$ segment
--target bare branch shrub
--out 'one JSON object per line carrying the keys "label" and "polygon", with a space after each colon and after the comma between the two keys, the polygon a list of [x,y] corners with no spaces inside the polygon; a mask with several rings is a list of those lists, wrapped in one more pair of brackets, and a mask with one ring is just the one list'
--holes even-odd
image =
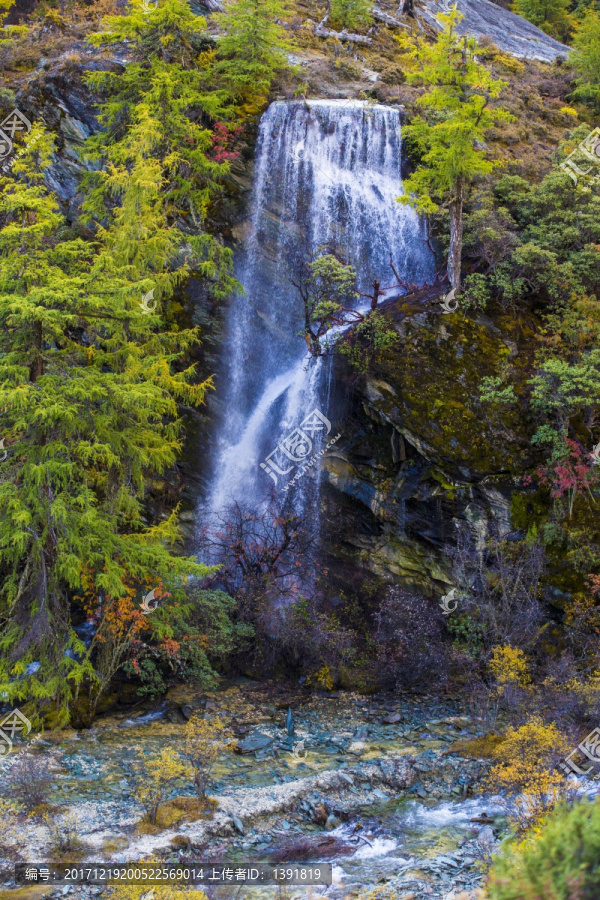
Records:
{"label": "bare branch shrub", "polygon": [[6,791],[10,797],[23,805],[27,811],[31,811],[46,804],[51,788],[51,776],[49,772],[49,761],[44,756],[24,753],[18,757],[15,757],[3,779]]}
{"label": "bare branch shrub", "polygon": [[378,676],[384,684],[406,687],[421,687],[431,685],[433,674],[438,690],[450,681],[453,669],[452,648],[446,635],[442,614],[431,600],[413,594],[398,586],[389,586],[386,591],[380,607],[375,616],[375,627],[373,635],[376,646]]}

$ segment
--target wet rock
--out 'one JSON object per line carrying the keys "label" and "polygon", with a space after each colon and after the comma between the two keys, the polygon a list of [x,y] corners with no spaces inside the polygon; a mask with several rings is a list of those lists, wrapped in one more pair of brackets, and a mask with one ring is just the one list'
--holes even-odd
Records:
{"label": "wet rock", "polygon": [[325,828],[328,830],[332,830],[338,827],[341,823],[340,819],[333,814],[329,814],[325,823]]}
{"label": "wet rock", "polygon": [[61,119],[59,127],[65,136],[67,140],[77,143],[83,143],[92,133],[91,129],[84,123],[75,118],[65,114]]}
{"label": "wet rock", "polygon": [[245,833],[245,829],[243,824],[241,820],[236,816],[232,816],[231,819],[236,830],[239,834],[244,835]]}
{"label": "wet rock", "polygon": [[319,803],[314,807],[313,818],[313,823],[321,825],[325,824],[328,818],[328,811],[326,807],[323,803]]}
{"label": "wet rock", "polygon": [[270,736],[261,732],[254,732],[239,742],[236,749],[240,754],[247,754],[263,750],[270,746],[273,742],[274,739]]}
{"label": "wet rock", "polygon": [[441,856],[437,858],[437,862],[443,865],[449,866],[453,868],[458,868],[459,864],[456,860],[449,856]]}
{"label": "wet rock", "polygon": [[380,778],[386,785],[395,790],[405,790],[411,787],[415,782],[416,777],[412,767],[405,760],[399,759],[386,759],[379,762]]}
{"label": "wet rock", "polygon": [[485,847],[489,847],[495,843],[495,839],[493,830],[491,826],[486,825],[479,831],[477,836],[477,840],[479,844]]}
{"label": "wet rock", "polygon": [[382,724],[387,725],[396,724],[400,722],[403,716],[398,712],[392,712],[385,716],[382,720]]}
{"label": "wet rock", "polygon": [[186,704],[179,707],[181,713],[186,720],[191,719],[194,714],[198,712],[198,709],[190,705]]}

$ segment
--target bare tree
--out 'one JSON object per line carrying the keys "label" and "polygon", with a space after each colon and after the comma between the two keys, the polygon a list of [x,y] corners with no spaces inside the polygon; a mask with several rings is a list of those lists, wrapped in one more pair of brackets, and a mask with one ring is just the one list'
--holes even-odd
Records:
{"label": "bare tree", "polygon": [[231,508],[220,514],[205,528],[200,541],[202,547],[208,552],[209,558],[221,567],[210,580],[211,587],[219,586],[238,601],[242,614],[251,612],[261,600],[277,601],[297,597],[303,588],[302,573],[307,571],[307,566],[317,566],[314,556],[315,537],[307,517],[291,511],[291,498],[287,497],[282,508],[274,498],[263,512],[247,508],[236,502]]}
{"label": "bare tree", "polygon": [[301,515],[291,511],[291,498],[287,497],[282,509],[274,496],[267,510],[258,513],[237,503],[219,518],[218,524],[206,528],[201,543],[213,563],[220,563],[221,567],[211,578],[210,587],[223,589],[238,602],[238,617],[256,629],[252,652],[264,672],[282,660],[289,666],[312,672],[325,666],[337,666],[351,648],[353,635],[333,617],[320,611],[315,575],[320,569],[316,556],[316,538],[309,512]]}
{"label": "bare tree", "polygon": [[397,585],[390,585],[385,589],[380,606],[375,615],[375,626],[373,632],[373,641],[375,646],[377,671],[380,680],[391,685],[415,688],[430,684],[434,672],[438,690],[446,686],[451,679],[453,666],[451,643],[445,634],[442,614],[434,603]]}

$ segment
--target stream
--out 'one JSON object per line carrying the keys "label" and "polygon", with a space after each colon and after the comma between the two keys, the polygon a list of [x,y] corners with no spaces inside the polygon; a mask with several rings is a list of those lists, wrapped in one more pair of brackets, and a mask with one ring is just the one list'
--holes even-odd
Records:
{"label": "stream", "polygon": [[[77,861],[130,862],[143,859],[236,863],[305,864],[312,861],[333,863],[333,884],[326,887],[287,887],[292,898],[356,896],[370,884],[412,896],[452,900],[453,892],[476,887],[482,876],[480,865],[487,860],[505,824],[498,800],[481,791],[487,763],[461,756],[459,743],[481,734],[480,724],[461,709],[458,699],[366,697],[354,693],[325,694],[277,684],[238,680],[223,683],[216,692],[201,692],[182,686],[172,689],[164,701],[101,717],[88,731],[52,733],[43,737],[43,753],[52,763],[52,790],[49,801],[57,810],[53,827],[71,823],[83,844]],[[213,817],[187,817],[148,833],[138,827],[144,811],[131,793],[136,759],[148,758],[167,746],[182,750],[185,721],[197,710],[221,715],[236,736],[236,748],[224,754],[214,769],[208,793],[218,802]],[[50,827],[31,819],[20,834],[18,860],[27,861],[52,859]],[[276,888],[244,887],[244,898],[272,898]],[[193,785],[183,781],[174,787],[172,797],[194,797]],[[208,894],[216,898],[232,896],[231,887],[209,887]],[[284,722],[289,707],[293,710],[294,736],[288,737]]]}

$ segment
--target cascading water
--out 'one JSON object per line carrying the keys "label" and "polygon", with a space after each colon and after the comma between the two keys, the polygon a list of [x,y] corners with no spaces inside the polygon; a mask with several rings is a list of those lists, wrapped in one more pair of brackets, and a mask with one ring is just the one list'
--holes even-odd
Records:
{"label": "cascading water", "polygon": [[[325,245],[357,270],[359,289],[364,290],[376,278],[386,285],[395,281],[389,265],[390,257],[401,279],[419,284],[432,274],[432,259],[425,242],[424,226],[413,210],[396,202],[401,191],[401,128],[398,110],[361,101],[274,102],[262,117],[257,147],[251,223],[236,262],[236,274],[246,292],[233,300],[229,313],[227,342],[225,347],[226,375],[219,386],[225,404],[218,433],[214,469],[203,508],[204,516],[224,510],[236,502],[259,510],[274,489],[285,499],[285,486],[303,467],[297,460],[314,454],[330,429],[328,357],[310,358],[303,335],[303,304],[291,281],[301,263],[311,260]],[[311,495],[314,502],[315,478],[301,477],[294,487],[294,506],[305,507]],[[310,503],[317,516],[318,504]]]}

